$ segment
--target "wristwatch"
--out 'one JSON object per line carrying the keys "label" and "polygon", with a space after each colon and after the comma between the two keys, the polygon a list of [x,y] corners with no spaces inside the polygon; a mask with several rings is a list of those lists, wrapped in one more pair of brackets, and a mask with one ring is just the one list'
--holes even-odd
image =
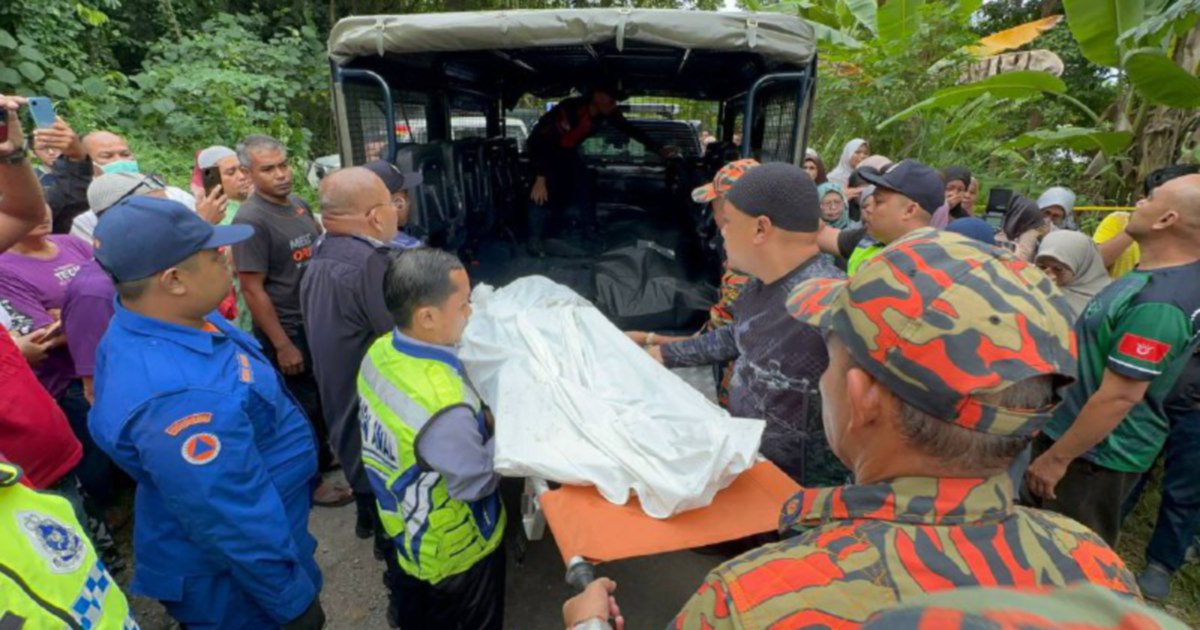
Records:
{"label": "wristwatch", "polygon": [[18,165],[24,163],[27,157],[25,147],[20,147],[8,156],[0,157],[0,164],[11,165]]}

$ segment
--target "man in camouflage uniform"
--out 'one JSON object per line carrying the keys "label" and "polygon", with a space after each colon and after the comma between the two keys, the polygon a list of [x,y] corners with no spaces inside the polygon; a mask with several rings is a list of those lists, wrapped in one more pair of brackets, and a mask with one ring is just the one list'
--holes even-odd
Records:
{"label": "man in camouflage uniform", "polygon": [[1185,624],[1167,614],[1149,607],[1133,598],[1116,594],[1110,590],[1090,584],[1080,584],[1072,586],[1047,590],[995,588],[972,588],[947,591],[919,598],[919,603],[907,604],[875,614],[862,630],[989,630],[1003,628],[1070,628],[1076,630],[1186,630]]}
{"label": "man in camouflage uniform", "polygon": [[1014,506],[1007,467],[1049,415],[1056,402],[1054,392],[1075,370],[1073,339],[1065,299],[1036,268],[959,235],[921,229],[895,242],[849,281],[813,279],[796,287],[788,304],[794,317],[825,332],[831,361],[821,383],[826,435],[835,453],[855,474],[857,486],[803,489],[784,505],[780,526],[787,540],[752,551],[715,568],[676,619],[675,628],[856,627],[876,612],[928,592],[978,585],[1032,587],[1089,582],[1120,592],[1137,593],[1134,579],[1115,552],[1091,531],[1064,516]]}

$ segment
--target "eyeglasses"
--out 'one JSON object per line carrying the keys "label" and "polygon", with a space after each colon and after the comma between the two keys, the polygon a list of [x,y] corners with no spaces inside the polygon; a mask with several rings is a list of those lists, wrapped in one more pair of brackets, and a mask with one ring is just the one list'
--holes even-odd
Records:
{"label": "eyeglasses", "polygon": [[825,201],[821,202],[820,207],[828,209],[839,209],[844,207],[843,202],[836,200],[832,200],[830,201]]}
{"label": "eyeglasses", "polygon": [[156,174],[148,174],[134,187],[115,201],[110,207],[114,206],[129,198],[141,193],[164,189],[166,188],[166,182],[162,177]]}

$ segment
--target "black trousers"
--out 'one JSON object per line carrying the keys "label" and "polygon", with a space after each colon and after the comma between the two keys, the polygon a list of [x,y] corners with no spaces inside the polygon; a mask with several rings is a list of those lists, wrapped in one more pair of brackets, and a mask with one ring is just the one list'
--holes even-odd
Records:
{"label": "black trousers", "polygon": [[[302,329],[297,335],[288,335],[293,344],[301,351],[304,361],[304,371],[295,375],[285,375],[280,372],[285,386],[299,404],[314,429],[318,445],[318,464],[321,472],[327,472],[332,468],[333,456],[329,441],[329,432],[326,424],[312,362],[312,357],[304,331]],[[255,328],[254,333],[270,362],[277,370],[279,369],[277,352],[270,340],[261,330]]]}
{"label": "black trousers", "polygon": [[503,629],[506,567],[505,548],[503,542],[496,550],[467,571],[432,584],[411,577],[399,568],[394,549],[387,556],[387,567],[385,581],[388,587],[390,611],[402,630],[499,630]]}
{"label": "black trousers", "polygon": [[[1122,504],[1137,484],[1141,474],[1111,470],[1078,457],[1069,464],[1066,473],[1055,489],[1056,499],[1049,500],[1034,496],[1027,496],[1028,502],[1035,507],[1056,512],[1072,518],[1093,530],[1111,546],[1116,546],[1122,520]],[[1034,439],[1032,458],[1036,460],[1052,446],[1054,441],[1043,434]]]}
{"label": "black trousers", "polygon": [[571,219],[577,220],[585,230],[596,228],[596,205],[594,197],[592,176],[585,161],[577,151],[562,151],[550,172],[546,174],[548,194],[548,201],[544,204],[529,203],[529,237],[534,240],[541,240],[555,235],[566,226]]}

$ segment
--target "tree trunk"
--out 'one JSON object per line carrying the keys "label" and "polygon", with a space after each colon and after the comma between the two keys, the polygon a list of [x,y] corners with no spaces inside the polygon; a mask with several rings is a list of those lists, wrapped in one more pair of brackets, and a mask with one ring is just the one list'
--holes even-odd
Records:
{"label": "tree trunk", "polygon": [[[1179,162],[1181,149],[1194,129],[1196,122],[1196,110],[1177,109],[1161,106],[1153,106],[1138,132],[1134,155],[1138,163],[1137,174],[1139,181],[1155,170]],[[1177,45],[1173,56],[1176,63],[1189,71],[1195,68],[1200,60],[1200,25],[1196,25]]]}

